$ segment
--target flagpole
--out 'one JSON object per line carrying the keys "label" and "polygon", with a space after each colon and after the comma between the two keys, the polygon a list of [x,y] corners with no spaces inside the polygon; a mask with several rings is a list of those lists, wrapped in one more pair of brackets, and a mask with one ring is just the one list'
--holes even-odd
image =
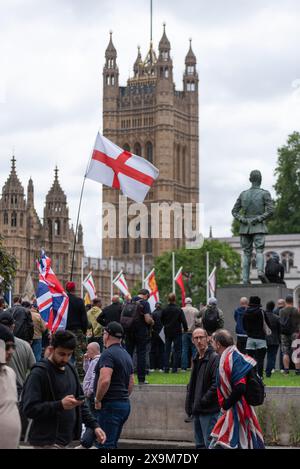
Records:
{"label": "flagpole", "polygon": [[172,283],[173,293],[175,293],[175,252],[172,252],[172,280],[173,278]]}
{"label": "flagpole", "polygon": [[209,251],[207,251],[206,254],[206,272],[207,276],[206,289],[206,295],[207,303],[208,305],[209,295],[209,284],[208,280],[209,276]]}
{"label": "flagpole", "polygon": [[77,236],[79,221],[80,212],[84,188],[87,173],[93,153],[93,151],[92,151],[89,159],[88,162],[84,176],[82,185],[77,215],[76,228],[75,227],[74,240],[72,253],[71,272],[70,279],[72,282],[73,276],[74,265],[75,249],[77,240]]}
{"label": "flagpole", "polygon": [[82,255],[81,264],[81,298],[83,298],[83,261],[84,259]]}
{"label": "flagpole", "polygon": [[143,253],[142,258],[142,288],[144,288],[145,271],[145,256]]}
{"label": "flagpole", "polygon": [[113,296],[113,256],[111,256],[110,263],[110,272],[111,286],[110,291],[111,289],[111,300]]}
{"label": "flagpole", "polygon": [[10,281],[9,292],[9,306],[11,309],[12,305],[12,285]]}

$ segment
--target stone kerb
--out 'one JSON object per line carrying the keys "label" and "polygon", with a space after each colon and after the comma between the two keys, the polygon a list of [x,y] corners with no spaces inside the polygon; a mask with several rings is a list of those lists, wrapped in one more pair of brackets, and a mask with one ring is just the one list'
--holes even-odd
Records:
{"label": "stone kerb", "polygon": [[[129,418],[122,432],[122,439],[193,442],[193,424],[184,422],[186,415],[184,411],[185,407],[186,385],[144,385],[136,386],[131,398],[132,410]],[[295,446],[300,445],[300,387],[269,387],[265,389],[267,395],[264,405],[256,408],[257,413],[267,445],[290,445]]]}

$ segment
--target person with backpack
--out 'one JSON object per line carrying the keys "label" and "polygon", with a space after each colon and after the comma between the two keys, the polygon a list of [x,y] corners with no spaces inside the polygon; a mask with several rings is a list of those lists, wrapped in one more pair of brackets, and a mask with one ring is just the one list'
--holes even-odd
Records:
{"label": "person with backpack", "polygon": [[112,302],[109,306],[104,307],[102,311],[96,319],[99,324],[104,327],[105,327],[111,322],[120,322],[120,319],[122,308],[119,295],[114,295],[112,298]]}
{"label": "person with backpack", "polygon": [[272,334],[266,337],[267,345],[267,363],[265,373],[266,371],[266,377],[272,377],[272,372],[275,368],[276,359],[279,346],[280,342],[280,320],[278,315],[274,313],[275,305],[274,301],[269,301],[266,305],[266,309],[265,314],[269,321]]}
{"label": "person with backpack", "polygon": [[248,336],[246,347],[246,353],[255,359],[257,363],[257,370],[259,375],[263,378],[264,360],[267,349],[266,337],[271,334],[270,323],[268,318],[263,310],[261,303],[261,299],[257,296],[251,296],[249,299],[249,305],[244,314],[243,319],[243,326]]}
{"label": "person with backpack", "polygon": [[30,310],[30,303],[28,303],[29,307],[22,306],[22,299],[20,295],[16,295],[13,299],[13,307],[9,310],[12,314],[14,321],[15,326],[14,327],[14,336],[26,341],[26,342],[31,343],[33,339],[34,333],[34,326]]}
{"label": "person with backpack", "polygon": [[177,370],[181,365],[182,337],[182,328],[186,334],[188,330],[188,325],[183,311],[176,303],[176,296],[174,293],[170,293],[168,297],[168,305],[162,310],[161,321],[164,327],[165,339],[165,352],[164,369],[165,373],[169,373],[170,357],[171,349],[173,345],[172,373],[177,373]]}
{"label": "person with backpack", "polygon": [[106,437],[96,420],[91,414],[85,401],[85,397],[75,368],[69,362],[76,346],[76,336],[70,331],[62,330],[56,332],[52,337],[48,358],[41,361],[34,366],[24,385],[21,403],[22,410],[27,417],[32,420],[29,432],[29,442],[36,448],[65,448],[74,440],[79,440],[83,423],[94,430],[95,437],[100,443],[104,443]]}
{"label": "person with backpack", "polygon": [[257,376],[254,371],[256,363],[255,359],[241,353],[234,344],[233,337],[229,331],[222,329],[216,331],[212,337],[212,345],[215,350],[220,356],[220,360],[217,378],[218,395],[221,412],[218,419],[211,433],[211,442],[209,448],[214,449],[265,449],[262,430],[259,424],[253,405],[260,405],[264,397],[264,389],[262,381]]}
{"label": "person with backpack", "polygon": [[216,330],[224,327],[224,316],[222,310],[217,307],[217,299],[213,297],[209,298],[207,307],[204,309],[202,319],[203,327],[207,332],[210,337]]}
{"label": "person with backpack", "polygon": [[151,309],[148,300],[150,294],[147,289],[140,289],[138,296],[134,296],[130,301],[124,303],[120,319],[120,323],[124,329],[125,337],[125,348],[132,358],[136,348],[137,360],[137,368],[138,384],[148,384],[145,380],[146,372],[146,361],[147,345],[149,341],[150,335],[149,331],[150,327],[154,325],[154,321],[151,315]]}
{"label": "person with backpack", "polygon": [[265,274],[267,278],[270,283],[277,283],[285,285],[284,278],[284,267],[280,262],[279,256],[277,253],[273,253],[269,259],[267,260],[265,270]]}
{"label": "person with backpack", "polygon": [[[280,320],[281,340],[281,348],[283,356],[284,374],[287,375],[289,374],[290,362],[290,358],[292,350],[292,344],[295,339],[299,338],[300,324],[300,314],[298,310],[294,307],[293,302],[293,295],[288,295],[285,300],[286,306],[280,310],[279,316]],[[295,374],[299,376],[300,374],[300,363],[296,363],[295,366],[296,370]]]}

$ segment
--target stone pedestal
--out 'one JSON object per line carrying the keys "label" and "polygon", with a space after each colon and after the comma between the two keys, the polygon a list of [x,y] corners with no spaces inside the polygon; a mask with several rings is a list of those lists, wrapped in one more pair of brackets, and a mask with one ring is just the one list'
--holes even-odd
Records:
{"label": "stone pedestal", "polygon": [[240,284],[223,287],[217,289],[217,293],[218,305],[224,313],[225,321],[225,328],[229,330],[230,332],[235,333],[234,311],[239,305],[239,301],[241,297],[257,296],[261,298],[263,308],[265,308],[267,302],[272,300],[276,304],[278,299],[282,298],[284,299],[288,294],[293,295],[293,290],[289,289],[285,286],[280,284],[273,284],[260,284],[244,285]]}

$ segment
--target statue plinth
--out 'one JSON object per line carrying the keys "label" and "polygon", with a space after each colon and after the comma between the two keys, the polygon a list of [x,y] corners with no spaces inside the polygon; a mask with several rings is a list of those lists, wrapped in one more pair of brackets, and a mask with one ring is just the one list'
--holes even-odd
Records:
{"label": "statue plinth", "polygon": [[239,301],[241,297],[257,296],[261,298],[261,302],[264,310],[267,302],[273,300],[277,305],[277,300],[281,298],[285,299],[287,295],[293,295],[293,290],[286,287],[285,285],[281,284],[267,283],[269,284],[253,284],[247,285],[239,284],[231,285],[217,289],[217,293],[218,305],[224,313],[225,323],[225,328],[235,335],[235,328],[236,324],[234,318],[234,311],[239,305]]}

